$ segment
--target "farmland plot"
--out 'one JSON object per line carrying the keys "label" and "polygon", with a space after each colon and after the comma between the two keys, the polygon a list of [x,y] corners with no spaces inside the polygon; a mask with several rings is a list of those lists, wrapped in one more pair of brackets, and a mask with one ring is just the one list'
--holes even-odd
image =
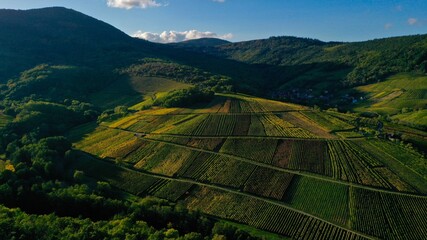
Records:
{"label": "farmland plot", "polygon": [[315,138],[315,135],[303,129],[295,127],[294,125],[288,122],[286,122],[275,115],[273,114],[261,114],[263,115],[258,115],[258,116],[264,127],[267,136],[279,136],[297,138]]}
{"label": "farmland plot", "polygon": [[373,236],[385,239],[424,239],[427,233],[427,199],[424,197],[419,197],[403,196],[385,193],[375,192],[357,188],[350,188],[350,205],[351,219],[350,223],[352,228],[356,230],[362,231]]}
{"label": "farmland plot", "polygon": [[349,218],[348,199],[348,186],[333,183],[307,177],[295,176],[292,181],[291,185],[286,192],[284,201],[294,207],[305,212],[312,214],[340,225],[345,226]]}
{"label": "farmland plot", "polygon": [[324,173],[324,164],[327,160],[328,156],[327,155],[327,145],[325,141],[308,141],[296,140],[294,141],[290,141],[292,144],[290,159],[288,166],[288,168],[322,174]]}
{"label": "farmland plot", "polygon": [[191,120],[186,122],[183,124],[178,126],[170,131],[168,133],[178,134],[198,136],[228,136],[232,134],[234,127],[236,123],[236,115],[218,114],[203,114],[205,115],[200,115]]}
{"label": "farmland plot", "polygon": [[266,136],[266,132],[265,131],[264,126],[257,115],[251,115],[251,120],[248,133],[248,136]]}
{"label": "farmland plot", "polygon": [[294,125],[303,129],[307,130],[313,134],[318,137],[327,138],[336,138],[335,136],[329,133],[325,129],[321,127],[316,123],[308,118],[304,115],[299,112],[288,112],[286,113],[282,113],[281,116],[282,119]]}
{"label": "farmland plot", "polygon": [[212,154],[207,156],[203,156],[196,158],[191,166],[187,170],[182,176],[194,179],[203,182],[207,182],[227,186],[236,188],[240,188],[246,181],[255,168],[253,165],[243,162],[217,155]]}
{"label": "farmland plot", "polygon": [[312,140],[308,141],[300,140],[279,140],[276,150],[273,157],[273,164],[279,167],[298,170],[306,171],[315,173],[324,174],[325,170],[324,169],[325,162],[329,161],[327,154],[327,145],[325,141],[317,141]]}
{"label": "farmland plot", "polygon": [[378,166],[379,163],[368,155],[361,154],[348,143],[344,141],[328,141],[329,152],[330,156],[330,162],[331,166],[326,166],[331,168],[332,177],[338,179],[351,182],[378,187],[392,189],[392,185],[382,176],[377,172],[373,170],[372,166]]}
{"label": "farmland plot", "polygon": [[153,149],[144,156],[140,161],[135,164],[135,168],[142,169],[156,173],[168,176],[172,176],[184,165],[186,161],[191,161],[193,156],[192,150],[180,147],[168,145],[164,145],[163,143],[159,143],[158,146]]}
{"label": "farmland plot", "polygon": [[320,125],[324,128],[331,132],[335,131],[344,130],[349,130],[354,128],[354,126],[347,123],[327,113],[321,112],[308,111],[306,112],[302,112],[305,116],[314,121]]}
{"label": "farmland plot", "polygon": [[409,184],[419,192],[423,193],[427,193],[427,186],[426,173],[423,174],[425,168],[422,163],[424,162],[419,156],[409,153],[404,149],[399,146],[392,143],[388,143],[383,141],[373,140],[367,140],[365,141],[356,141],[355,143],[364,150],[373,156],[376,160],[389,169],[398,176],[397,178]]}
{"label": "farmland plot", "polygon": [[212,215],[246,224],[265,230],[281,234],[296,239],[364,239],[364,237],[322,221],[275,204],[246,196],[236,194],[202,187],[197,187],[191,195],[185,199],[184,204],[190,209],[194,210],[198,209],[204,212]]}
{"label": "farmland plot", "polygon": [[265,197],[279,200],[283,199],[286,190],[291,182],[294,175],[266,168],[260,167],[256,167],[255,171],[252,173],[247,181],[244,185],[244,191]]}
{"label": "farmland plot", "polygon": [[167,183],[161,186],[163,187],[156,189],[156,191],[152,193],[154,196],[165,199],[175,202],[177,201],[183,196],[189,193],[190,189],[194,186],[193,185],[192,183],[181,182],[177,181],[167,181]]}
{"label": "farmland plot", "polygon": [[246,139],[238,139],[228,138],[225,142],[220,151],[220,152],[242,157],[246,158],[265,163],[271,163],[276,147],[278,139],[264,139],[260,138]]}

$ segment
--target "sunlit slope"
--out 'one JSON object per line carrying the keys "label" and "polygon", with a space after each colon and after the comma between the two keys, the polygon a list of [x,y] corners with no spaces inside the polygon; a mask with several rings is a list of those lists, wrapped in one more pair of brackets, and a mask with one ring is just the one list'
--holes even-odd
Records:
{"label": "sunlit slope", "polygon": [[118,188],[139,196],[151,195],[181,203],[188,208],[221,218],[234,221],[296,239],[368,239],[373,238],[396,239],[421,239],[426,233],[427,221],[424,214],[427,209],[427,166],[423,157],[405,148],[383,140],[366,138],[362,136],[349,138],[341,134],[353,132],[352,119],[329,112],[313,111],[302,106],[277,102],[244,95],[220,94],[210,103],[201,108],[159,108],[140,111],[115,121],[83,126],[72,131],[69,136],[75,140],[74,147],[82,152],[81,158],[74,164],[89,176],[107,181]]}
{"label": "sunlit slope", "polygon": [[385,81],[356,88],[360,92],[367,94],[367,99],[354,109],[358,111],[370,111],[383,114],[396,115],[392,118],[407,122],[425,126],[427,125],[426,109],[427,101],[427,76],[423,75],[409,74],[399,74],[389,78]]}

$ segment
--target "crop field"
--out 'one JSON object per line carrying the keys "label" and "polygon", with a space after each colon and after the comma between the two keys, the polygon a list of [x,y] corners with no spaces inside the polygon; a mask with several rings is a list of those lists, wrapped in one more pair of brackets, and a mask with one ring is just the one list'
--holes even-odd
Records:
{"label": "crop field", "polygon": [[[193,136],[269,136],[297,138],[316,138],[316,136],[310,132],[301,128],[295,126],[290,123],[285,121],[273,114],[205,114],[183,118],[185,121],[170,123],[175,126],[169,126],[166,131],[162,130],[155,131],[155,133],[166,133]],[[146,123],[136,123],[143,126],[147,126]],[[133,131],[134,131],[139,129],[133,128],[128,128]]]}
{"label": "crop field", "polygon": [[426,82],[427,79],[425,75],[404,73],[406,74],[398,74],[390,77],[382,82],[367,85],[355,88],[359,91],[365,93],[367,96],[367,100],[362,102],[354,109],[362,112],[365,111],[373,111],[392,115],[400,113],[402,108],[424,109],[427,103],[426,96],[427,89]]}
{"label": "crop field", "polygon": [[273,158],[273,164],[279,167],[292,169],[312,172],[322,174],[325,172],[324,168],[325,164],[328,160],[327,151],[327,146],[325,141],[313,141],[291,140],[280,140],[277,145]]}
{"label": "crop field", "polygon": [[293,169],[302,170],[316,173],[320,173],[320,174],[324,172],[324,163],[326,158],[325,153],[325,149],[326,149],[324,141],[290,141],[292,145],[288,168]]}
{"label": "crop field", "polygon": [[426,215],[427,211],[427,199],[424,197],[418,197],[402,196],[390,194],[368,191],[362,189],[350,188],[350,221],[351,227],[357,230],[365,232],[373,236],[385,239],[424,239],[427,233],[427,219]]}
{"label": "crop field", "polygon": [[303,114],[299,112],[287,112],[280,115],[283,120],[288,122],[298,127],[306,130],[318,137],[325,138],[335,138],[335,136],[331,134],[326,130],[314,121],[310,119]]}
{"label": "crop field", "polygon": [[[356,115],[331,112],[319,112],[295,105],[260,99],[244,95],[218,94],[212,102],[201,108],[155,108],[143,110],[111,122],[93,123],[76,128],[68,134],[79,156],[72,166],[82,170],[86,176],[108,182],[116,188],[138,196],[149,195],[175,202],[209,215],[264,230],[294,239],[424,239],[427,227],[427,165],[423,156],[408,148],[389,141],[366,137],[354,131]],[[373,125],[379,124],[371,119],[359,118],[360,124]],[[421,95],[420,91],[409,92],[416,97]]]}
{"label": "crop field", "polygon": [[[226,153],[232,155],[238,156],[266,163],[271,163],[276,147],[278,139],[267,139],[259,138],[261,139],[254,138],[256,139],[236,139],[228,138],[225,142],[220,150],[220,152]],[[248,149],[252,149],[249,152]]]}
{"label": "crop field", "polygon": [[193,184],[184,182],[174,181],[162,179],[160,179],[148,189],[146,190],[147,194],[155,196],[161,198],[169,200],[173,202],[175,202],[183,196],[188,193],[193,186]]}
{"label": "crop field", "polygon": [[[244,191],[257,195],[278,200],[282,200],[286,191],[290,184],[294,175],[286,173],[273,170],[268,168],[261,167],[257,167],[250,176],[246,182],[244,186]],[[259,180],[262,179],[262,181]]]}
{"label": "crop field", "polygon": [[196,116],[191,115],[144,115],[140,116],[134,115],[125,118],[111,124],[109,127],[114,128],[118,128],[123,129],[134,132],[146,133],[157,132],[161,132],[163,128],[169,129],[169,127],[186,121]]}
{"label": "crop field", "polygon": [[224,157],[212,154],[208,154],[202,153],[203,154],[194,160],[190,167],[186,168],[186,169],[182,176],[184,177],[198,180],[202,182],[206,182],[238,188],[240,188],[246,181],[254,170],[255,166],[247,163]]}
{"label": "crop field", "polygon": [[114,150],[124,153],[122,148],[118,148],[117,144],[123,144],[127,142],[131,145],[131,143],[135,141],[133,134],[131,133],[118,130],[99,127],[91,134],[85,137],[80,141],[74,144],[76,148],[77,148],[92,154],[105,157],[108,157],[108,153],[116,154]]}
{"label": "crop field", "polygon": [[306,117],[315,122],[330,132],[333,132],[343,130],[349,130],[354,128],[354,126],[336,117],[332,115],[325,112],[306,111],[301,113],[306,116]]}
{"label": "crop field", "polygon": [[188,149],[172,146],[165,146],[162,142],[153,147],[144,151],[145,153],[142,159],[133,166],[138,169],[143,169],[151,172],[168,176],[172,176],[184,165],[186,161],[190,161],[195,157],[192,151]]}
{"label": "crop field", "polygon": [[[416,191],[411,186],[403,181],[399,176],[388,170],[381,171],[383,164],[374,157],[356,145],[343,141],[329,141],[328,144],[330,156],[330,172],[334,178],[366,185],[390,189],[394,189],[402,191],[412,192]],[[390,182],[397,182],[402,183],[397,186],[395,186]]]}
{"label": "crop field", "polygon": [[233,131],[232,135],[235,136],[245,136],[249,135],[250,128],[251,126],[252,116],[250,115],[238,115],[236,121],[237,123],[234,128]]}
{"label": "crop field", "polygon": [[272,100],[255,97],[246,95],[238,94],[239,95],[233,94],[218,94],[221,96],[227,97],[234,100],[238,100],[240,102],[240,106],[241,112],[278,112],[283,111],[300,110],[304,110],[308,108],[300,105],[290,103],[286,103]]}
{"label": "crop field", "polygon": [[227,136],[232,134],[237,121],[237,119],[236,115],[226,115],[220,114],[222,115],[208,115],[204,121],[195,128],[191,135],[214,136]]}
{"label": "crop field", "polygon": [[201,187],[197,187],[194,191],[185,201],[186,206],[190,209],[198,209],[209,214],[251,225],[264,230],[270,231],[288,236],[294,239],[365,239],[362,236],[314,218],[272,203],[263,201],[246,196]]}
{"label": "crop field", "polygon": [[[358,141],[356,142],[360,147],[373,156],[386,167],[394,173],[399,176],[399,179],[410,184],[414,188],[418,191],[425,194],[427,193],[426,175],[425,170],[426,169],[425,162],[421,157],[417,155],[404,150],[400,146],[392,145],[388,142],[373,140],[367,141]],[[399,183],[399,185],[392,185],[396,188],[401,188]]]}
{"label": "crop field", "polygon": [[349,217],[348,200],[348,186],[321,181],[306,177],[296,176],[292,180],[292,182],[285,195],[284,201],[297,209],[301,210],[340,225],[346,225]]}

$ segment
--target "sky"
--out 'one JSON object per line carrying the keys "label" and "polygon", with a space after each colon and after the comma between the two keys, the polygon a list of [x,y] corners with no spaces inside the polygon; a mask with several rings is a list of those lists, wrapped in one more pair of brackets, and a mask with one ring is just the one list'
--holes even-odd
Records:
{"label": "sky", "polygon": [[292,36],[314,38],[326,41],[361,41],[386,37],[427,33],[427,0],[0,0],[0,8],[17,9],[28,9],[55,6],[61,6],[74,9],[113,25],[131,36],[138,37],[157,42],[174,42],[204,37],[215,37],[225,39],[233,42],[267,38],[271,36]]}

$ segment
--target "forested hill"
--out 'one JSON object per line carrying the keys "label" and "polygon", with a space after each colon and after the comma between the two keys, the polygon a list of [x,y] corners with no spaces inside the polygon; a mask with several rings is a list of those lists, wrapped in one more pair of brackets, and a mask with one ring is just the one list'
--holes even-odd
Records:
{"label": "forested hill", "polygon": [[2,60],[0,63],[0,78],[2,82],[22,71],[26,70],[42,63],[55,64],[96,65],[115,64],[116,62],[123,61],[124,57],[149,48],[152,44],[146,41],[133,39],[119,30],[108,24],[73,10],[60,7],[54,7],[50,8],[29,10],[0,10],[0,57]]}
{"label": "forested hill", "polygon": [[[0,66],[0,83],[5,83],[11,79],[18,78],[21,73],[42,64],[84,67],[100,72],[104,75],[115,70],[128,67],[133,64],[140,64],[145,58],[160,59],[170,62],[184,65],[199,69],[194,71],[210,72],[232,77],[236,85],[243,86],[244,89],[257,89],[256,85],[264,82],[261,70],[248,64],[195,52],[191,52],[166,44],[153,43],[140,39],[133,38],[106,23],[73,10],[59,7],[31,10],[0,10]],[[167,75],[174,79],[177,79],[176,72],[170,72],[170,68],[158,62],[155,69],[149,69],[150,72],[157,72],[162,69],[163,75]],[[218,41],[208,39],[186,42],[185,46],[217,45]],[[105,87],[105,82],[99,87]]]}
{"label": "forested hill", "polygon": [[175,43],[170,44],[172,45],[184,47],[211,47],[218,46],[231,43],[231,42],[222,39],[212,38],[201,38],[199,39],[189,40],[181,42]]}
{"label": "forested hill", "polygon": [[427,68],[427,35],[408,36],[379,39],[362,42],[347,43],[337,42],[323,42],[319,40],[293,37],[272,37],[268,39],[231,43],[217,46],[209,48],[209,51],[203,51],[215,55],[252,64],[263,64],[297,68],[306,65],[312,65],[311,68],[317,68],[317,71],[323,72],[325,65],[329,65],[328,69],[329,73],[334,71],[339,75],[341,70],[346,70],[346,74],[342,77],[338,75],[337,80],[343,81],[349,85],[359,85],[384,79],[387,76],[398,72],[419,71],[425,73]]}
{"label": "forested hill", "polygon": [[[176,80],[180,80],[176,70],[184,68],[193,72],[207,72],[211,75],[219,75],[228,77],[236,91],[265,96],[307,104],[317,103],[326,90],[329,94],[323,105],[335,106],[337,102],[332,100],[341,99],[346,93],[331,93],[341,89],[381,81],[393,73],[408,72],[425,73],[427,64],[427,35],[422,35],[390,38],[354,43],[324,42],[313,39],[290,37],[273,37],[268,39],[234,43],[216,39],[201,39],[175,44],[159,44],[133,38],[108,24],[70,9],[56,7],[23,11],[13,10],[0,10],[0,83],[5,83],[9,80],[19,78],[21,73],[42,64],[83,67],[105,75],[119,69],[123,69],[135,64],[142,65],[142,69],[155,77],[160,73],[162,77],[166,76]],[[97,91],[96,85],[102,88],[109,84],[111,78],[107,76],[104,81],[93,82],[93,91]],[[162,60],[146,61],[147,58]],[[210,85],[216,85],[211,80]]]}

